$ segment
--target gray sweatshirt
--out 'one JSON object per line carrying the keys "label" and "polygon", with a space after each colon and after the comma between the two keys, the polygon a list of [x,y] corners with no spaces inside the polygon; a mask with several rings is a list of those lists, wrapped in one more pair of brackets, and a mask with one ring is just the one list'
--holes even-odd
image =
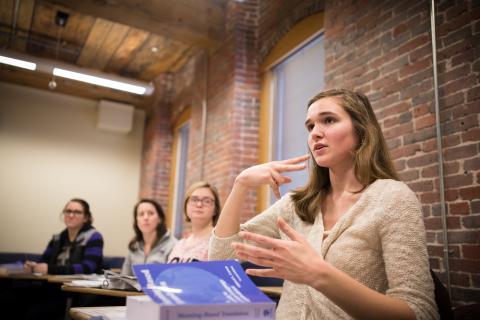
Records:
{"label": "gray sweatshirt", "polygon": [[137,242],[135,245],[135,250],[129,250],[127,255],[123,264],[121,273],[125,275],[133,275],[133,271],[132,266],[136,264],[153,263],[166,263],[168,255],[171,252],[177,241],[177,239],[167,231],[160,241],[152,249],[149,255],[146,257],[143,249],[144,245],[143,242]]}

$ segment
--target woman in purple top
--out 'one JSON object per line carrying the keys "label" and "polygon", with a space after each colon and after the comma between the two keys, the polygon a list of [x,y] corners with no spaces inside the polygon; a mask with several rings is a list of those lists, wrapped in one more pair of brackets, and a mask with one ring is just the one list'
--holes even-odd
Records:
{"label": "woman in purple top", "polygon": [[26,261],[24,266],[26,271],[45,274],[82,274],[101,273],[103,254],[103,240],[102,236],[92,225],[92,215],[89,204],[84,199],[74,198],[69,201],[65,206],[62,212],[64,221],[66,228],[60,233],[53,236],[42,256],[40,262]]}

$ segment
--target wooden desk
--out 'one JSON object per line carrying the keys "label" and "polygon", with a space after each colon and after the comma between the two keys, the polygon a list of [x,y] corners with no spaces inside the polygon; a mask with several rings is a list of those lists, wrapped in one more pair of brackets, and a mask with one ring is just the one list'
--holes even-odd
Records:
{"label": "wooden desk", "polygon": [[86,294],[104,295],[106,296],[117,297],[121,297],[125,298],[129,296],[144,295],[144,293],[142,292],[135,291],[117,290],[97,288],[70,286],[66,284],[61,287],[62,291],[70,292]]}
{"label": "wooden desk", "polygon": [[94,319],[101,316],[107,316],[111,319],[120,320],[126,320],[126,306],[113,306],[109,307],[80,307],[70,308],[69,312],[69,316],[74,320],[89,320]]}
{"label": "wooden desk", "polygon": [[[70,286],[66,283],[61,288],[63,291],[79,293],[88,294],[104,295],[108,296],[117,297],[123,297],[125,298],[129,296],[144,295],[144,293],[136,291],[116,290],[109,289],[95,288],[86,287]],[[263,292],[269,295],[280,296],[282,292],[282,287],[258,287]]]}
{"label": "wooden desk", "polygon": [[37,275],[29,273],[12,273],[8,274],[2,273],[0,274],[0,278],[11,279],[30,280],[48,280],[49,276],[50,275]]}
{"label": "wooden desk", "polygon": [[279,296],[281,296],[282,291],[283,287],[258,287],[261,291],[268,295]]}
{"label": "wooden desk", "polygon": [[74,280],[80,280],[84,279],[84,275],[80,274],[76,274],[72,275],[49,275],[47,279],[48,282],[55,283],[66,283],[70,282]]}

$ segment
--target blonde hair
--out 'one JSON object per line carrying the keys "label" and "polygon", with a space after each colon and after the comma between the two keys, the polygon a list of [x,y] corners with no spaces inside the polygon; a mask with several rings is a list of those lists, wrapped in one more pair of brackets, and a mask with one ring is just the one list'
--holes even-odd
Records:
{"label": "blonde hair", "polygon": [[215,226],[219,217],[221,210],[220,201],[217,189],[212,185],[209,183],[205,181],[199,181],[194,183],[187,189],[187,190],[185,194],[184,204],[183,209],[184,207],[184,215],[187,222],[191,221],[187,214],[187,207],[188,201],[194,191],[200,188],[208,188],[212,193],[214,197],[214,205],[215,203],[214,214],[212,220],[213,226]]}
{"label": "blonde hair", "polygon": [[[320,99],[330,97],[334,98],[337,102],[350,116],[355,133],[358,139],[358,145],[354,155],[355,165],[354,170],[356,178],[364,186],[358,193],[378,179],[390,179],[399,180],[391,159],[379,124],[376,118],[368,98],[363,94],[345,89],[332,89],[318,94],[309,101],[308,107]],[[296,190],[292,193],[292,198],[296,212],[302,221],[313,224],[321,203],[330,189],[331,185],[328,168],[318,166],[312,155],[313,164],[310,168],[309,180],[307,185]]]}

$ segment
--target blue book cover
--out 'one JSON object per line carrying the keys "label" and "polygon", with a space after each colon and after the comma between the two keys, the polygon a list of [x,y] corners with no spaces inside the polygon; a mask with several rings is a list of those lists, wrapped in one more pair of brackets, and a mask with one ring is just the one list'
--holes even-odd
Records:
{"label": "blue book cover", "polygon": [[209,304],[240,304],[273,303],[271,299],[259,290],[244,271],[239,263],[233,260],[220,261],[198,262],[171,264],[146,264],[134,265],[133,269],[143,291],[155,302],[162,305],[185,305],[192,304],[196,305]]}

